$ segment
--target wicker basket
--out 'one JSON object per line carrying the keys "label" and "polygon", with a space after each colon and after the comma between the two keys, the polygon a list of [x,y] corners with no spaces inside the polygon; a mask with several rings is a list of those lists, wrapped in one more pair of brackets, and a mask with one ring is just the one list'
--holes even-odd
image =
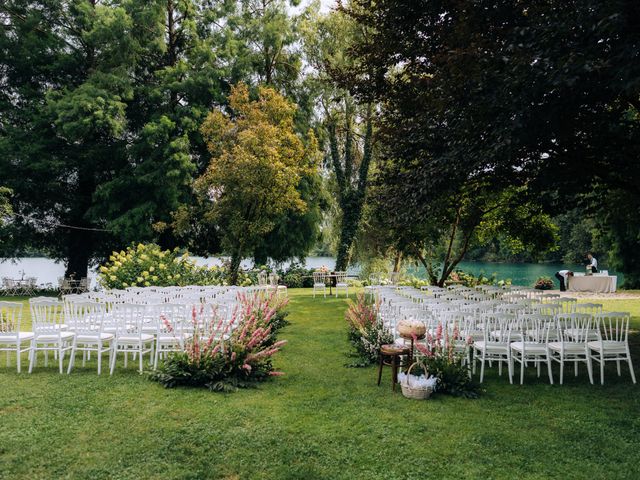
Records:
{"label": "wicker basket", "polygon": [[425,372],[425,376],[429,377],[428,376],[428,371],[424,363],[420,362],[414,362],[407,371],[406,376],[406,380],[403,382],[401,382],[401,387],[403,395],[407,398],[419,400],[424,400],[429,398],[433,392],[433,387],[420,387],[411,385],[410,377],[410,373],[414,366],[418,365],[418,364],[422,366]]}
{"label": "wicker basket", "polygon": [[418,339],[423,339],[426,333],[426,327],[423,322],[402,320],[398,323],[397,330],[401,337],[407,339],[411,339],[414,335]]}

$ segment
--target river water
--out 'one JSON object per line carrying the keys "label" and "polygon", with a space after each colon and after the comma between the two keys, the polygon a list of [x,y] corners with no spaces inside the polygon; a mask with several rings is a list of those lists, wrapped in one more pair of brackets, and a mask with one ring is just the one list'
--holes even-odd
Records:
{"label": "river water", "polygon": [[[498,279],[511,279],[513,284],[532,286],[538,277],[543,276],[552,277],[558,270],[565,269],[582,271],[583,267],[579,265],[515,263],[467,262],[462,262],[458,268],[476,275],[482,274],[489,276],[496,273]],[[18,278],[36,277],[39,285],[57,285],[57,279],[64,275],[64,264],[47,258],[20,258],[18,259],[0,259],[0,277]],[[306,257],[305,266],[313,269],[325,266],[332,270],[335,264],[335,259],[331,257]],[[219,265],[223,262],[221,258],[211,258],[193,257],[199,265]],[[420,277],[424,277],[424,269],[413,267],[408,271]],[[623,279],[621,274],[609,270],[609,274],[618,275],[618,285],[622,284]],[[95,286],[96,273],[94,269],[89,276]],[[252,265],[252,261],[245,261],[242,266],[249,269]],[[358,269],[354,268],[350,273],[357,273]]]}

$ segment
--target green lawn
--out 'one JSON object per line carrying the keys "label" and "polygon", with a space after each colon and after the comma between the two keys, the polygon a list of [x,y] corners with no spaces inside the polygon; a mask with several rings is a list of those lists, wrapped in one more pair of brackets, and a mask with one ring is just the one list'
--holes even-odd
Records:
{"label": "green lawn", "polygon": [[[637,456],[640,446],[640,398],[638,386],[632,385],[626,367],[620,380],[611,369],[607,371],[606,386],[590,385],[584,371],[576,380],[571,374],[565,386],[552,386],[530,373],[524,386],[512,385],[492,371],[485,384],[488,393],[476,401],[437,396],[426,402],[410,401],[391,391],[388,370],[380,387],[375,385],[375,369],[345,369],[347,345],[343,317],[345,300],[311,298],[309,291],[291,291],[290,324],[280,334],[290,342],[275,364],[288,374],[262,385],[259,389],[220,394],[188,389],[166,390],[129,370],[118,368],[115,375],[97,377],[94,363],[83,370],[78,364],[71,376],[57,374],[54,366],[19,375],[0,363],[0,478],[130,478],[401,479],[450,478],[586,478],[640,478]],[[624,301],[606,301],[608,309],[625,309],[634,312],[634,327],[640,326],[640,300]],[[633,336],[636,372],[640,378],[638,335]]]}

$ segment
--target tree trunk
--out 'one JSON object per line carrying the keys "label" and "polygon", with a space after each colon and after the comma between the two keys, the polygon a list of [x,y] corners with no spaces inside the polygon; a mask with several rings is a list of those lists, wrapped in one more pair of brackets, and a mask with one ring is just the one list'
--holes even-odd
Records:
{"label": "tree trunk", "polygon": [[400,270],[401,265],[402,261],[402,252],[398,251],[394,259],[393,273],[398,273]]}
{"label": "tree trunk", "polygon": [[350,261],[351,249],[360,223],[362,204],[356,200],[351,202],[344,202],[347,204],[342,208],[343,215],[335,269],[337,271],[346,271]]}
{"label": "tree trunk", "polygon": [[242,257],[239,250],[236,250],[232,255],[230,265],[229,280],[231,285],[238,285],[238,279],[240,266],[242,259]]}
{"label": "tree trunk", "polygon": [[65,277],[72,277],[78,281],[80,278],[87,277],[89,262],[93,248],[93,236],[92,232],[79,230],[71,230],[68,236],[67,259],[66,266]]}

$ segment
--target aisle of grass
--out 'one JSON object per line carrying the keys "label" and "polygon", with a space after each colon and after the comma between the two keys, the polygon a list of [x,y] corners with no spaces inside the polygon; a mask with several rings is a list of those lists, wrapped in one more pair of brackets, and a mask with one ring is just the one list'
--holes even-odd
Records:
{"label": "aisle of grass", "polygon": [[[605,387],[589,385],[585,374],[563,386],[550,386],[530,375],[525,386],[513,385],[491,373],[486,384],[487,394],[477,402],[438,396],[427,402],[414,402],[392,393],[387,371],[380,388],[375,385],[375,369],[345,369],[347,347],[343,318],[344,300],[312,298],[308,291],[292,291],[290,325],[281,333],[290,343],[275,363],[288,374],[256,389],[226,395],[186,389],[166,390],[121,367],[113,377],[96,377],[94,365],[63,376],[41,366],[33,375],[18,375],[0,363],[0,478],[233,478],[298,479],[551,478],[640,478],[640,467],[635,459],[640,445],[640,397],[637,386],[632,386],[626,368],[620,380],[609,370]],[[640,353],[634,346],[636,361]]]}

